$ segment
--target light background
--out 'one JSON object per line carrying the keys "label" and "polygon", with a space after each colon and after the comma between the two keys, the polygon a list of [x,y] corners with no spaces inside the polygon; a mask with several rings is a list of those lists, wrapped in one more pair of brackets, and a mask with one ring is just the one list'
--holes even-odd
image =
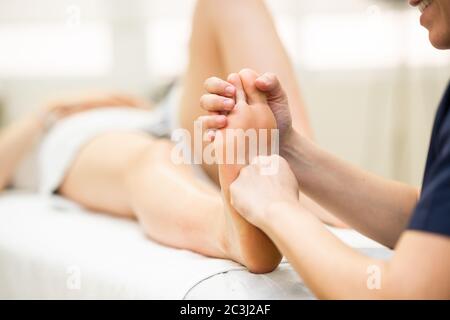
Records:
{"label": "light background", "polygon": [[[293,61],[305,96],[318,142],[327,149],[356,164],[381,175],[420,185],[434,113],[450,75],[450,52],[438,52],[428,43],[427,34],[418,24],[419,11],[408,7],[406,1],[380,0],[269,0],[279,31]],[[187,60],[187,45],[194,0],[38,0],[0,0],[0,104],[3,109],[3,121],[8,122],[35,108],[46,99],[84,90],[101,89],[115,89],[145,96],[155,88],[182,72]]]}

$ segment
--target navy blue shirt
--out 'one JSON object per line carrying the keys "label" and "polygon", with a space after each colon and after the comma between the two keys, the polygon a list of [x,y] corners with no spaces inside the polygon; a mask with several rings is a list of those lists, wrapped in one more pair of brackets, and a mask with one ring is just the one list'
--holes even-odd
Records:
{"label": "navy blue shirt", "polygon": [[425,171],[420,199],[415,209],[410,222],[409,229],[434,233],[443,235],[450,236],[450,110],[450,83],[437,112],[431,138]]}

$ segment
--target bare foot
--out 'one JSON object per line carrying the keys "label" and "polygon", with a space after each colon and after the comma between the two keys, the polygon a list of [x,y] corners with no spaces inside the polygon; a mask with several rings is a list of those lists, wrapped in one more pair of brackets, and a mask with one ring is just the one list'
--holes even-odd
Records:
{"label": "bare foot", "polygon": [[[230,258],[246,266],[253,273],[266,273],[274,270],[281,261],[282,256],[272,241],[259,229],[246,221],[230,204],[229,186],[238,176],[240,170],[245,164],[237,164],[235,160],[233,164],[224,163],[219,165],[219,171],[220,183],[225,205],[226,225],[224,251]],[[254,84],[257,74],[249,70],[242,70],[239,75],[235,74],[228,80],[233,83],[237,89],[236,98],[236,107],[228,116],[228,126],[217,134],[215,141],[216,154],[220,153],[224,156],[229,145],[233,143],[235,154],[234,159],[237,160],[238,144],[227,137],[226,129],[254,129],[258,134],[262,128],[267,130],[267,140],[260,143],[270,144],[270,129],[276,129],[276,120],[267,104],[265,95],[258,91]],[[247,144],[244,151],[247,165],[250,160]]]}

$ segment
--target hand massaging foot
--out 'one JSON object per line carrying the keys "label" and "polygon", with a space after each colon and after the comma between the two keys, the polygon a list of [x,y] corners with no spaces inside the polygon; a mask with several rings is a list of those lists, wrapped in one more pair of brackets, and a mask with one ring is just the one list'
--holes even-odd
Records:
{"label": "hand massaging foot", "polygon": [[[221,188],[225,206],[225,221],[226,225],[224,250],[230,258],[241,263],[254,273],[266,273],[274,270],[280,262],[282,257],[279,251],[270,239],[258,228],[247,222],[230,204],[229,186],[237,177],[241,168],[246,166],[235,161],[231,164],[227,162],[218,166]],[[257,74],[249,70],[244,70],[238,75],[232,75],[229,80],[237,88],[236,99],[236,106],[228,116],[228,126],[216,134],[215,145],[216,155],[221,153],[223,161],[228,147],[233,143],[234,153],[236,159],[238,144],[227,137],[226,130],[231,129],[255,129],[256,133],[267,132],[267,140],[260,143],[267,143],[270,152],[270,129],[276,129],[276,120],[267,104],[265,95],[258,91],[254,84]],[[244,150],[247,164],[250,160],[248,144]],[[218,135],[222,137],[217,139]]]}

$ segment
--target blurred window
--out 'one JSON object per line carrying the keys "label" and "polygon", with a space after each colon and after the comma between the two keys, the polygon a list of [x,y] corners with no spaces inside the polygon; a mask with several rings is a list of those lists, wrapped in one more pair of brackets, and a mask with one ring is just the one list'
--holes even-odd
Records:
{"label": "blurred window", "polygon": [[391,68],[402,64],[412,67],[448,65],[449,61],[448,55],[433,48],[428,40],[428,32],[418,24],[418,18],[416,12],[410,10],[378,12],[375,6],[369,8],[366,14],[347,14],[313,15],[305,17],[298,25],[299,37],[297,53],[295,59],[300,65],[313,69],[354,69],[377,68]]}
{"label": "blurred window", "polygon": [[151,21],[147,27],[147,65],[151,72],[163,76],[175,76],[180,74],[184,69],[188,60],[188,48],[191,26],[191,22],[188,18],[180,19],[156,19]]}
{"label": "blurred window", "polygon": [[8,76],[95,76],[107,73],[111,68],[113,63],[112,46],[112,36],[110,28],[107,23],[89,22],[77,25],[55,23],[22,23],[0,24],[0,73],[2,77]]}

